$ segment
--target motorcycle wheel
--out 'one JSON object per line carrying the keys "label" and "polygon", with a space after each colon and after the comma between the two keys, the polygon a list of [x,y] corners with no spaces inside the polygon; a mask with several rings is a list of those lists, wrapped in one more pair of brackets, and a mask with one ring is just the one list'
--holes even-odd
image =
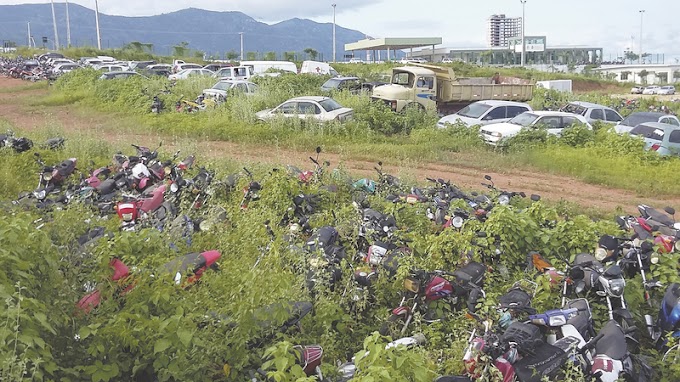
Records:
{"label": "motorcycle wheel", "polygon": [[663,362],[665,363],[669,361],[676,362],[680,359],[680,345],[676,344],[667,351],[664,354],[663,358]]}
{"label": "motorcycle wheel", "polygon": [[401,316],[392,314],[381,326],[378,333],[384,336],[389,336],[394,333],[400,331],[403,326],[403,321]]}

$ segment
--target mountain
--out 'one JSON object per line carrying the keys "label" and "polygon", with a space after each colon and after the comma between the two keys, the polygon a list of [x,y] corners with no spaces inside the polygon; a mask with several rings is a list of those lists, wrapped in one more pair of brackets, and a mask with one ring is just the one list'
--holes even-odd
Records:
{"label": "mountain", "polygon": [[[319,59],[332,60],[332,23],[319,23],[309,20],[296,18],[270,25],[258,21],[247,15],[237,11],[219,12],[189,8],[171,13],[142,17],[113,16],[100,13],[100,28],[103,48],[120,47],[133,41],[153,44],[154,53],[164,55],[172,54],[172,47],[184,42],[188,43],[188,48],[223,57],[229,51],[240,52],[240,37],[239,32],[243,32],[244,52],[258,52],[260,56],[267,52],[276,52],[279,58],[283,52],[303,52],[307,47],[319,51]],[[46,47],[53,48],[53,35],[51,4],[23,4],[19,5],[0,5],[0,41],[11,41],[19,45],[27,45],[27,23],[30,22],[31,32],[37,45],[41,47],[43,35],[49,39]],[[69,14],[72,46],[96,46],[96,35],[94,10],[69,2]],[[343,60],[344,44],[365,38],[365,34],[336,25],[337,60]],[[61,46],[66,45],[66,3],[55,3],[59,42]]]}

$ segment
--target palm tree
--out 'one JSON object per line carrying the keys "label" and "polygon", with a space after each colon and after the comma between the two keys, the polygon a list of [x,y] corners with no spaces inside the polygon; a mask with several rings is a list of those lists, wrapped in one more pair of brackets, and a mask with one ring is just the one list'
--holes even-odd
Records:
{"label": "palm tree", "polygon": [[304,48],[304,53],[308,54],[309,58],[312,60],[316,60],[318,53],[319,52],[312,48],[306,48],[305,50]]}

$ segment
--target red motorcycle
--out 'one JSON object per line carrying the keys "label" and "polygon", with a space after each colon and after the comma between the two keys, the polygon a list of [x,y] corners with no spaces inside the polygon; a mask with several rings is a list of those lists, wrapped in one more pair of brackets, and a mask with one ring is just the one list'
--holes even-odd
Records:
{"label": "red motorcycle", "polygon": [[122,230],[132,230],[139,221],[140,220],[146,220],[150,219],[154,212],[160,208],[164,202],[164,194],[166,189],[166,185],[160,185],[149,191],[145,191],[140,198],[129,198],[126,200],[119,202],[116,206],[117,213],[122,221]]}

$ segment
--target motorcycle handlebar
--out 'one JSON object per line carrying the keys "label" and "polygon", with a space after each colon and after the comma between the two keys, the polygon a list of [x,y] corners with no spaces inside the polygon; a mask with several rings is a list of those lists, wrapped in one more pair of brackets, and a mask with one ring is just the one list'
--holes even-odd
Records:
{"label": "motorcycle handlebar", "polygon": [[589,341],[580,350],[581,353],[584,353],[589,350],[595,347],[595,346],[600,339],[604,337],[604,333],[600,333]]}

